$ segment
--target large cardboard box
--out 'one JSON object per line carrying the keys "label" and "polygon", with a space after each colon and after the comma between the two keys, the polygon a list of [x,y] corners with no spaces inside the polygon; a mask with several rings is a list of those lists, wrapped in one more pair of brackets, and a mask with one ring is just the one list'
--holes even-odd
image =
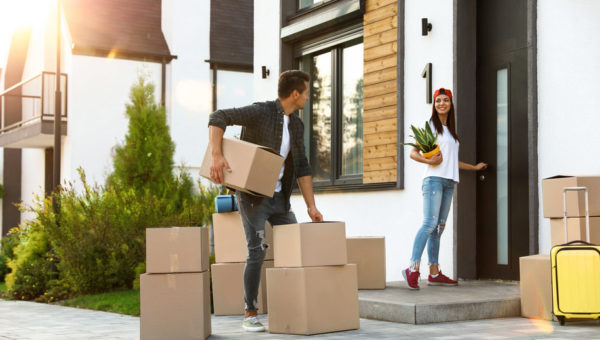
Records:
{"label": "large cardboard box", "polygon": [[141,340],[152,339],[206,339],[211,333],[210,289],[209,272],[200,273],[152,274],[144,274],[140,276],[140,336]]}
{"label": "large cardboard box", "polygon": [[385,246],[385,237],[348,237],[347,244],[348,264],[357,264],[358,280],[358,289],[385,289],[386,285],[386,269]]}
{"label": "large cardboard box", "polygon": [[521,304],[521,313],[523,317],[543,319],[546,320],[552,320],[552,296],[551,273],[551,266],[550,255],[539,254],[530,256],[520,257],[520,282]]}
{"label": "large cardboard box", "polygon": [[[220,263],[230,263],[245,262],[248,254],[246,238],[240,214],[238,211],[227,213],[217,213],[213,214],[213,227],[215,255],[215,262]],[[273,229],[267,221],[265,224],[265,238],[266,242],[269,246],[265,256],[265,260],[273,260]]]}
{"label": "large cardboard box", "polygon": [[[564,213],[563,187],[569,187],[584,186],[588,188],[589,194],[589,210],[590,216],[600,216],[600,176],[565,176],[559,175],[551,177],[542,180],[543,201],[544,217],[551,218],[562,218]],[[585,194],[581,191],[572,191],[567,193],[567,215],[570,217],[578,217],[585,216]]]}
{"label": "large cardboard box", "polygon": [[347,264],[347,255],[345,229],[345,222],[312,222],[310,223],[304,223],[274,226],[273,235],[275,267],[298,267],[315,266],[342,265]]}
{"label": "large cardboard box", "polygon": [[342,266],[305,267],[301,268],[267,268],[268,305],[269,315],[269,332],[274,333],[297,334],[315,334],[356,329],[360,327],[358,303],[358,294],[356,265],[351,264]]}
{"label": "large cardboard box", "polygon": [[[245,263],[219,263],[211,265],[214,315],[243,315],[245,310],[244,295],[244,286],[243,282]],[[273,267],[273,261],[265,261],[262,268],[261,279],[257,301],[258,313],[263,314],[268,312],[267,298],[266,269]]]}
{"label": "large cardboard box", "polygon": [[[586,217],[580,218],[567,218],[568,232],[568,242],[578,240],[588,241],[586,231]],[[564,222],[562,218],[558,218],[554,219],[550,219],[551,235],[551,240],[552,246],[558,245],[566,243],[565,241]],[[590,217],[590,242],[594,244],[600,244],[600,217]]]}
{"label": "large cardboard box", "polygon": [[169,228],[146,228],[146,273],[152,273],[202,272],[209,270],[209,232],[208,228],[202,227],[173,227]]}
{"label": "large cardboard box", "polygon": [[[273,197],[275,189],[284,160],[277,152],[269,148],[239,140],[230,138],[223,138],[222,145],[222,152],[230,167],[233,172],[223,171],[225,185],[232,188],[252,194],[264,196]],[[206,151],[201,167],[200,172],[201,176],[210,179],[210,167],[212,163],[212,155],[210,143]]]}

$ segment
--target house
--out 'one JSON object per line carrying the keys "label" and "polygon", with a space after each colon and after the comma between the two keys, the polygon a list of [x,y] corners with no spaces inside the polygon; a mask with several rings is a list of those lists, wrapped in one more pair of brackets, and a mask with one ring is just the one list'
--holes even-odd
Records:
{"label": "house", "polygon": [[[209,113],[219,107],[240,106],[253,100],[252,57],[252,17],[253,6],[251,2],[236,0],[219,1],[167,0],[62,0],[61,43],[62,140],[61,157],[61,182],[78,182],[77,168],[82,167],[91,183],[104,183],[105,177],[112,169],[112,153],[115,145],[124,141],[128,123],[125,114],[125,105],[129,100],[129,90],[141,73],[155,84],[155,99],[165,105],[172,137],[176,145],[175,163],[188,169],[191,175],[198,178],[198,172],[208,140],[206,130]],[[6,192],[2,204],[2,235],[30,215],[19,213],[13,202],[31,203],[35,195],[52,191],[54,102],[57,39],[56,2],[46,2],[48,7],[43,18],[32,26],[14,33],[3,74],[3,89],[2,129],[0,133],[0,145],[3,155],[3,182]],[[243,16],[243,20],[235,20],[236,25],[225,25],[232,20],[232,12]]]}
{"label": "house", "polygon": [[[316,202],[327,220],[346,220],[347,235],[382,235],[386,237],[387,281],[401,280],[401,269],[408,267],[414,238],[422,222],[421,182],[424,166],[411,160],[408,149],[399,144],[409,139],[411,124],[421,124],[430,117],[432,90],[442,87],[454,90],[461,160],[472,164],[482,161],[489,163],[488,170],[476,173],[462,171],[446,229],[441,240],[440,263],[443,271],[460,278],[517,280],[519,276],[518,258],[527,254],[550,253],[549,223],[541,211],[541,179],[558,174],[600,174],[600,164],[588,150],[600,141],[595,124],[600,121],[593,104],[596,93],[595,81],[600,75],[600,50],[598,42],[600,3],[592,0],[571,1],[503,0],[328,0],[270,1],[256,0],[254,25],[255,100],[272,99],[277,87],[277,75],[282,70],[300,68],[312,74],[311,101],[301,114],[306,128],[306,146],[314,172]],[[300,194],[291,201],[299,220],[308,220]],[[265,80],[259,70],[263,67],[271,71]],[[424,254],[422,260],[425,268],[428,256]]]}
{"label": "house", "polygon": [[[121,44],[112,55],[109,49],[127,29],[114,33],[113,40],[103,45],[78,46],[78,30],[69,19],[69,3],[84,1],[65,1],[63,68],[67,75],[66,134],[63,141],[63,179],[72,179],[76,168],[82,165],[92,179],[101,181],[111,166],[110,149],[125,136],[126,122],[123,113],[128,90],[140,67],[146,68],[157,86],[157,98],[164,98],[176,150],[176,160],[195,170],[206,146],[208,113],[218,107],[239,106],[276,97],[278,73],[299,67],[312,75],[310,102],[300,114],[305,123],[305,146],[313,169],[317,205],[327,220],[345,220],[348,236],[371,235],[386,236],[387,281],[401,280],[401,270],[408,266],[414,237],[422,222],[421,182],[424,166],[409,159],[409,150],[399,144],[409,139],[411,124],[421,124],[430,117],[432,91],[440,86],[453,89],[462,162],[485,161],[491,166],[480,173],[462,172],[441,244],[440,262],[443,272],[464,279],[519,279],[518,257],[550,251],[550,227],[541,210],[541,179],[557,174],[599,174],[600,164],[591,151],[600,141],[595,125],[600,119],[593,105],[596,94],[595,79],[600,78],[600,50],[598,42],[600,3],[594,0],[278,0],[241,1],[228,8],[225,0],[214,1],[138,0],[126,2],[144,13],[134,17],[155,18],[145,37],[152,40],[152,48],[133,58],[125,52],[132,43]],[[4,182],[8,192],[3,201],[3,229],[23,218],[10,211],[10,201],[32,199],[32,192],[43,191],[49,143],[36,148],[10,147],[0,133],[0,144],[4,149]],[[34,43],[39,33],[31,32],[31,44],[16,45],[5,74],[5,88],[44,71],[54,71],[52,24],[48,20],[48,44]],[[218,41],[231,33],[219,35],[250,17],[252,36],[231,45]],[[300,221],[309,220],[301,194],[292,195],[292,207]],[[121,10],[122,2],[103,0],[104,5],[92,15],[103,16],[104,7]],[[227,58],[248,53],[239,43],[253,41],[253,55],[233,60]],[[109,32],[113,22],[128,23],[112,14],[105,16]],[[236,17],[222,22],[212,15],[218,10]],[[24,118],[5,118],[3,128]],[[251,12],[244,11],[242,4],[253,4]],[[26,111],[24,98],[21,103],[23,115]]]}

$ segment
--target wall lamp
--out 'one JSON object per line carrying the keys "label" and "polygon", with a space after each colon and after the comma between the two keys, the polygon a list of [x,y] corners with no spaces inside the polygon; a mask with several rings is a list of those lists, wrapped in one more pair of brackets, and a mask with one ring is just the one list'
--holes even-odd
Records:
{"label": "wall lamp", "polygon": [[269,69],[268,70],[266,66],[262,66],[261,68],[262,72],[262,79],[266,79],[269,75],[270,74],[270,70]]}
{"label": "wall lamp", "polygon": [[430,23],[428,23],[428,19],[426,18],[422,18],[422,36],[427,36],[428,34],[432,29],[432,24]]}

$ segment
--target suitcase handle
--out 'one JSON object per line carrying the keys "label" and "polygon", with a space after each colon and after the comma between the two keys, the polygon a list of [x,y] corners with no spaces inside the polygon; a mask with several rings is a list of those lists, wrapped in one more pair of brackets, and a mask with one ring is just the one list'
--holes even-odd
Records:
{"label": "suitcase handle", "polygon": [[[586,229],[587,245],[591,241],[590,236],[589,206],[588,189],[589,188],[581,186],[583,187],[563,187],[564,209],[564,213],[563,218],[564,224],[565,238],[565,242],[568,242],[568,232],[567,211],[567,191],[585,191],[585,201],[586,223]],[[578,242],[577,240],[572,242]]]}
{"label": "suitcase handle", "polygon": [[579,240],[575,240],[573,241],[569,242],[562,245],[563,246],[571,245],[572,244],[579,243],[587,245],[594,245],[585,241]]}

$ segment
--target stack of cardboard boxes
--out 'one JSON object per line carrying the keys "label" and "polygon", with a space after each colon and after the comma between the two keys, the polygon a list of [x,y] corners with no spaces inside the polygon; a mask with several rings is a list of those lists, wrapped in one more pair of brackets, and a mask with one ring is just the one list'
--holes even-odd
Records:
{"label": "stack of cardboard boxes", "polygon": [[[576,240],[586,240],[585,209],[585,194],[581,192],[567,192],[567,213],[568,239],[564,229],[564,208],[563,187],[571,187],[584,186],[588,188],[589,196],[590,231],[591,243],[600,244],[600,176],[555,176],[542,180],[544,218],[550,218],[551,234],[551,247]],[[550,254],[539,254],[520,258],[521,309],[522,316],[547,320],[552,320],[552,298],[551,265]]]}
{"label": "stack of cardboard boxes", "polygon": [[209,267],[209,252],[208,229],[201,227],[176,227],[172,228],[148,228],[146,234],[146,273],[140,276],[140,339],[175,339],[179,338],[194,339],[206,339],[211,333],[211,325]]}
{"label": "stack of cardboard boxes", "polygon": [[[213,223],[215,254],[215,263],[211,266],[213,294],[214,315],[242,315],[245,310],[243,277],[247,253],[246,239],[239,211],[234,212],[213,214]],[[266,268],[273,267],[272,227],[266,222],[265,229],[265,241],[269,246],[267,250],[263,267],[257,305],[259,313],[267,313],[267,296],[265,274]]]}
{"label": "stack of cardboard boxes", "polygon": [[269,319],[269,332],[274,333],[297,334],[314,334],[355,329],[359,328],[357,273],[356,264],[347,264],[347,256],[345,226],[344,222],[318,222],[276,226],[273,231],[274,245],[274,268],[267,269],[267,284]]}

